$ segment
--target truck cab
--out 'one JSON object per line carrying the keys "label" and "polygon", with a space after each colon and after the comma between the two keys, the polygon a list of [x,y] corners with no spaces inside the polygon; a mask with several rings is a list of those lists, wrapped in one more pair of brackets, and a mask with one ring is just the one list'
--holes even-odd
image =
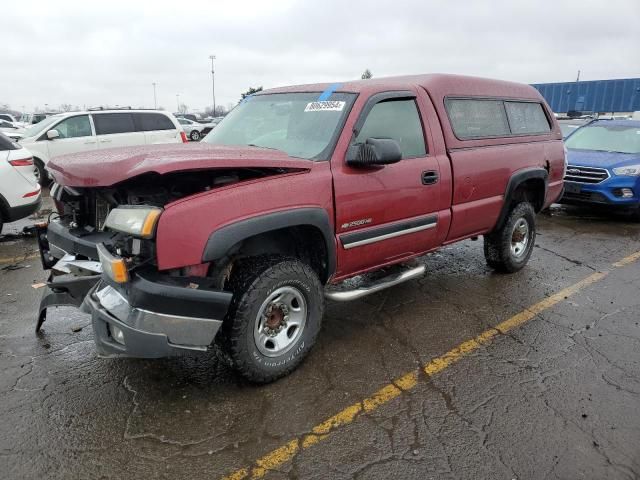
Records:
{"label": "truck cab", "polygon": [[[47,308],[62,300],[79,305],[92,314],[97,347],[100,354],[155,358],[190,350],[206,350],[217,344],[241,374],[256,382],[270,382],[294,369],[310,350],[319,332],[325,301],[353,300],[423,274],[426,266],[416,259],[447,244],[483,235],[487,264],[500,272],[516,272],[528,262],[535,240],[535,213],[553,203],[562,194],[565,160],[560,127],[541,96],[531,86],[480,78],[438,74],[277,88],[246,97],[200,144],[128,148],[62,157],[49,162],[60,216],[38,235],[44,263],[53,272],[48,289],[56,293],[56,299],[45,292],[38,325],[43,323]],[[84,279],[62,273],[85,269]]]}

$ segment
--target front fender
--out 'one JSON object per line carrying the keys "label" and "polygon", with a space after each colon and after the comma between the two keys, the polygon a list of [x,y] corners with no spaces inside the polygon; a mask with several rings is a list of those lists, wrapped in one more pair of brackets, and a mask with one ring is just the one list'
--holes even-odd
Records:
{"label": "front fender", "polygon": [[203,263],[217,260],[221,258],[235,245],[253,236],[283,228],[309,225],[319,229],[324,239],[328,255],[327,264],[329,277],[336,271],[336,244],[332,226],[327,211],[321,208],[308,207],[291,209],[258,216],[243,220],[227,225],[212,233],[207,242],[202,259]]}
{"label": "front fender", "polygon": [[[304,211],[313,217],[323,233],[329,231],[334,239],[334,214],[332,196],[332,180],[329,162],[309,162],[309,171],[283,174],[249,181],[209,191],[167,206],[158,222],[156,238],[156,253],[159,270],[164,270],[196,265],[215,259],[233,239],[241,237],[240,233],[263,228],[283,222],[300,221],[304,214],[282,215],[282,212]],[[336,241],[327,242],[328,251]],[[264,220],[251,220],[262,216]],[[309,224],[308,220],[301,224]]]}

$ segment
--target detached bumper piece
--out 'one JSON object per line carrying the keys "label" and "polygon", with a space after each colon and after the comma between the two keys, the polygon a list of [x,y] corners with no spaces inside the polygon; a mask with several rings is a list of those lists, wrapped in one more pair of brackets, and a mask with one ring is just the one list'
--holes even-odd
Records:
{"label": "detached bumper piece", "polygon": [[160,358],[179,354],[189,351],[206,351],[212,343],[221,325],[233,295],[227,292],[206,289],[191,277],[163,277],[152,273],[147,276],[137,274],[126,286],[118,286],[104,279],[86,296],[81,309],[92,314],[94,337],[99,355],[105,357]]}
{"label": "detached bumper piece", "polygon": [[48,281],[44,291],[40,302],[38,319],[36,325],[35,331],[39,332],[46,318],[47,308],[54,306],[69,306],[80,307],[88,291],[95,286],[100,279],[100,274],[83,276],[77,276],[73,274],[64,274],[66,275],[51,276]]}

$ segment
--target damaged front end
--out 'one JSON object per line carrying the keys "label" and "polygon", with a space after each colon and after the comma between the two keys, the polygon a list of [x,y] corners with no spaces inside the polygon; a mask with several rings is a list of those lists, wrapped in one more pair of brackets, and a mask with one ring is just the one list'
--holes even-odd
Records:
{"label": "damaged front end", "polygon": [[64,305],[76,306],[91,314],[97,348],[100,356],[129,356],[147,358],[157,358],[191,350],[206,350],[212,343],[231,302],[231,294],[220,289],[206,274],[206,270],[178,269],[158,272],[155,247],[155,228],[164,208],[172,202],[213,189],[259,177],[273,175],[273,171],[255,169],[173,173],[168,175],[144,175],[110,187],[79,188],[54,185],[50,191],[59,212],[45,225],[38,226],[37,235],[43,266],[51,272],[41,301],[36,331],[40,330],[49,307]]}

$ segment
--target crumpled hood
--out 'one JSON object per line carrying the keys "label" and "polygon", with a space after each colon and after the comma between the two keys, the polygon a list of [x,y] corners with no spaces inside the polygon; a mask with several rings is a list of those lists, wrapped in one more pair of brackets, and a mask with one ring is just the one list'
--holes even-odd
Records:
{"label": "crumpled hood", "polygon": [[640,154],[628,154],[616,152],[611,152],[573,149],[569,149],[567,158],[570,165],[610,169],[621,166],[636,164],[640,164]]}
{"label": "crumpled hood", "polygon": [[175,144],[105,149],[60,156],[50,160],[47,166],[54,176],[56,183],[72,187],[88,187],[111,186],[138,175],[153,172],[161,175],[178,171],[237,168],[279,168],[291,170],[310,170],[313,161],[293,158],[280,151],[256,147],[227,146],[199,143],[197,144]]}

